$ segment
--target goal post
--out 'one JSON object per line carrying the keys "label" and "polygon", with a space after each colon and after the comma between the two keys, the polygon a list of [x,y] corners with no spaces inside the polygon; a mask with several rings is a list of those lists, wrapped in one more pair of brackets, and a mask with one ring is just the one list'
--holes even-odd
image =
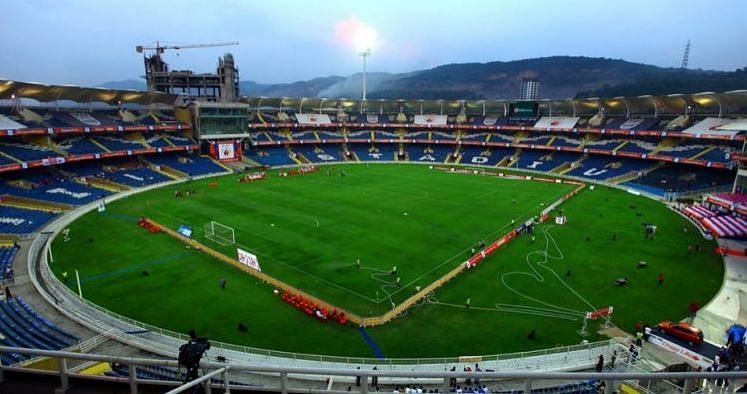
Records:
{"label": "goal post", "polygon": [[204,231],[205,238],[213,241],[223,246],[227,246],[235,244],[235,233],[233,228],[215,221],[210,222],[205,224]]}

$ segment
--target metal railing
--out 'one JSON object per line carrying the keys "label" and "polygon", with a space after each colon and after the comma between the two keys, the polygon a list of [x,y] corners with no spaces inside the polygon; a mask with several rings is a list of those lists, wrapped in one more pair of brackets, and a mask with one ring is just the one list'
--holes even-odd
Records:
{"label": "metal railing", "polygon": [[[361,394],[367,394],[370,387],[378,387],[371,378],[396,380],[397,379],[425,379],[444,393],[448,393],[451,385],[450,379],[478,379],[483,382],[494,381],[516,381],[523,382],[524,392],[529,392],[534,384],[545,381],[561,381],[574,382],[590,380],[604,382],[604,391],[611,394],[619,382],[656,381],[672,380],[684,382],[677,390],[684,393],[689,393],[696,389],[699,380],[725,379],[730,381],[731,390],[735,389],[737,381],[747,379],[747,372],[543,372],[529,372],[523,371],[499,372],[401,371],[336,369],[332,368],[312,368],[280,367],[257,365],[236,365],[228,363],[202,362],[200,366],[204,374],[202,380],[196,383],[205,383],[206,392],[211,388],[236,389],[286,393],[293,392],[318,393],[345,393],[349,391],[321,390],[305,387],[289,387],[289,377],[300,376],[340,377],[348,381],[360,379],[361,384],[358,389]],[[17,373],[56,375],[60,377],[60,389],[65,392],[70,386],[70,378],[117,382],[128,382],[131,394],[138,393],[138,384],[152,384],[181,386],[181,382],[151,380],[138,378],[136,366],[178,367],[177,360],[164,360],[43,350],[0,346],[0,352],[11,352],[27,355],[45,356],[57,360],[58,371],[41,370],[8,366],[0,366],[0,385],[4,382],[6,370]],[[122,377],[77,374],[68,367],[69,360],[119,364],[127,366],[128,376]],[[254,386],[232,382],[232,377],[247,378],[248,374],[268,374],[279,377],[279,386]],[[222,374],[222,382],[209,379]]]}
{"label": "metal railing", "polygon": [[[55,235],[71,222],[98,207],[98,201],[78,208],[61,216],[47,227],[47,232],[36,238],[29,251],[29,273],[31,281],[43,297],[65,316],[97,332],[102,333],[122,342],[164,356],[173,357],[178,344],[189,340],[187,335],[158,327],[117,314],[80,297],[54,277],[48,265],[48,248]],[[259,355],[270,365],[306,365],[310,362],[320,362],[339,367],[346,364],[349,369],[359,365],[389,366],[390,371],[399,367],[426,366],[431,369],[460,363],[460,357],[379,359],[373,358],[318,355],[288,352],[237,345],[213,341],[214,353],[230,352],[234,361],[256,362]],[[501,362],[502,368],[526,369],[530,365],[539,364],[541,358],[561,354],[568,358],[583,357],[593,364],[594,358],[603,353],[609,354],[616,341],[610,340],[593,343],[516,353],[476,356],[482,362]],[[181,180],[158,184],[117,194],[106,198],[107,203],[138,193],[186,181]],[[548,176],[548,173],[522,169],[490,167],[493,172],[508,171]],[[147,330],[156,337],[145,338],[126,333],[136,329]],[[554,177],[577,180],[584,182],[589,181],[577,177],[549,174]],[[488,169],[482,166],[452,164],[448,166]],[[615,185],[607,185],[624,190],[628,189]],[[400,162],[389,162],[393,164],[404,164]],[[424,165],[431,163],[414,163]]]}

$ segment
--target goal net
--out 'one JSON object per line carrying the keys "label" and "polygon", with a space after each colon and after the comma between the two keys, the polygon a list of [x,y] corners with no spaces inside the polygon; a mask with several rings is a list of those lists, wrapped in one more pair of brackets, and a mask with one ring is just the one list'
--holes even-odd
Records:
{"label": "goal net", "polygon": [[231,245],[235,243],[235,234],[233,228],[219,223],[215,221],[211,221],[205,225],[204,232],[206,238],[215,242],[223,246]]}

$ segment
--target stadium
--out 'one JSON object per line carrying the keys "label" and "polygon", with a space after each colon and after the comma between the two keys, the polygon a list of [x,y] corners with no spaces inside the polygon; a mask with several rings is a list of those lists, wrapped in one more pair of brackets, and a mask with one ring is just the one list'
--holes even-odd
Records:
{"label": "stadium", "polygon": [[[365,68],[362,99],[241,96],[233,56],[224,55],[214,75],[169,70],[160,55],[176,46],[143,47],[148,90],[94,88],[0,79],[0,339],[0,386],[11,392],[101,392],[163,392],[200,386],[200,390],[329,393],[359,391],[486,393],[701,392],[715,388],[732,391],[744,383],[745,299],[743,277],[747,255],[747,154],[747,90],[677,94],[555,99],[366,99]],[[192,365],[184,360],[197,348]]]}

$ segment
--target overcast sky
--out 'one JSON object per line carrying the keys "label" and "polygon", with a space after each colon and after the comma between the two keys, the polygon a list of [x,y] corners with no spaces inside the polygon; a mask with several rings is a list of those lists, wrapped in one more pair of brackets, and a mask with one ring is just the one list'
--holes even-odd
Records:
{"label": "overcast sky", "polygon": [[176,0],[3,0],[0,40],[0,77],[26,81],[94,86],[109,81],[139,78],[143,73],[142,55],[135,53],[135,46],[160,41],[175,44],[189,44],[238,41],[240,46],[172,51],[164,56],[174,69],[190,69],[200,72],[214,72],[218,57],[225,52],[234,53],[242,79],[266,83],[289,82],[330,75],[349,75],[361,71],[361,60],[357,53],[358,41],[372,41],[369,71],[403,72],[450,63],[501,61],[556,55],[579,55],[614,58],[678,68],[686,40],[693,40],[689,67],[728,70],[747,66],[747,0],[630,0],[626,1],[542,0],[503,1],[471,0],[345,0],[250,0]]}

